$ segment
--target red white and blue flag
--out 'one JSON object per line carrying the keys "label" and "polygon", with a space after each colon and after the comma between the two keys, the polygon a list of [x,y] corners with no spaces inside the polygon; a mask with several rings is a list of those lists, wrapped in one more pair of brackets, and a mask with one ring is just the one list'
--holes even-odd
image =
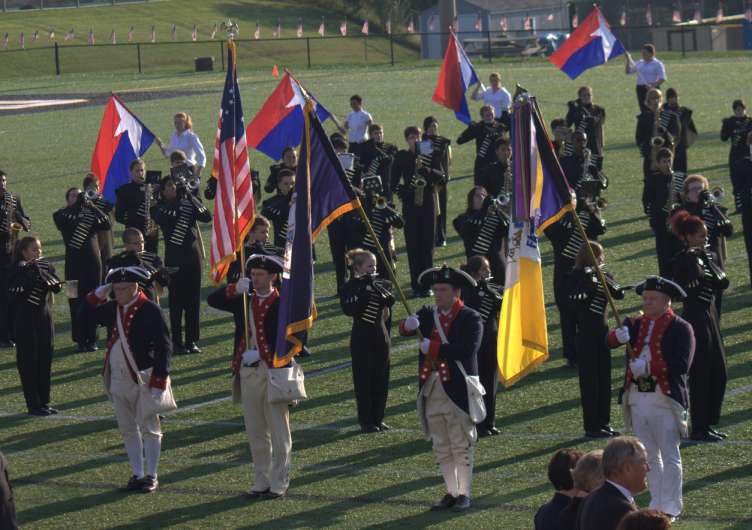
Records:
{"label": "red white and blue flag", "polygon": [[598,8],[594,7],[588,16],[561,46],[549,57],[550,61],[573,80],[586,70],[605,63],[610,59],[625,53],[625,49],[612,32],[606,20]]}
{"label": "red white and blue flag", "polygon": [[470,86],[478,82],[478,78],[473,66],[453,31],[448,40],[447,47],[436,88],[432,98],[437,103],[454,111],[457,119],[467,124],[471,123],[471,118],[466,99],[465,93]]}
{"label": "red white and blue flag", "polygon": [[286,72],[275,90],[264,103],[258,113],[247,127],[248,141],[249,146],[265,154],[275,160],[280,160],[284,148],[292,146],[297,146],[301,143],[304,120],[303,110],[306,96],[312,97],[319,120],[323,122],[330,117],[329,111],[304,89],[290,73]]}
{"label": "red white and blue flag", "polygon": [[122,185],[130,182],[129,164],[135,159],[143,156],[155,139],[155,135],[134,115],[116,95],[112,94],[106,107],[100,126],[97,142],[91,160],[91,172],[97,177],[102,194],[106,200],[113,204],[115,203],[115,190]]}
{"label": "red white and blue flag", "polygon": [[221,104],[212,174],[217,179],[217,189],[215,200],[210,258],[211,262],[211,278],[215,284],[219,283],[225,276],[254,220],[255,205],[240,93],[237,81],[236,60],[237,55],[235,43],[231,40],[228,44],[228,64],[226,80]]}

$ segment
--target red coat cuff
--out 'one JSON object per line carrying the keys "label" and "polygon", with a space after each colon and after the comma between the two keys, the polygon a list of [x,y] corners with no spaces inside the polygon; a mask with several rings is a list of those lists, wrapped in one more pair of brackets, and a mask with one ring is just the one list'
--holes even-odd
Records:
{"label": "red coat cuff", "polygon": [[428,350],[428,354],[431,358],[435,359],[438,358],[440,351],[441,342],[437,340],[431,340],[430,343]]}
{"label": "red coat cuff", "polygon": [[238,295],[235,282],[227,286],[225,290],[225,294],[227,298],[233,298],[237,296]]}
{"label": "red coat cuff", "polygon": [[149,383],[149,387],[154,388],[158,388],[162,390],[166,389],[169,376],[162,377],[156,375],[152,373]]}
{"label": "red coat cuff", "polygon": [[415,330],[411,331],[405,330],[407,329],[403,326],[405,325],[405,321],[403,320],[404,321],[400,322],[399,329],[400,335],[405,336],[413,336],[417,333]]}
{"label": "red coat cuff", "polygon": [[609,334],[607,338],[607,343],[610,348],[616,348],[620,346],[621,344],[617,338],[616,337],[616,331],[612,330]]}
{"label": "red coat cuff", "polygon": [[91,306],[97,306],[105,303],[108,300],[105,298],[100,298],[97,296],[95,291],[90,291],[86,296],[86,302]]}

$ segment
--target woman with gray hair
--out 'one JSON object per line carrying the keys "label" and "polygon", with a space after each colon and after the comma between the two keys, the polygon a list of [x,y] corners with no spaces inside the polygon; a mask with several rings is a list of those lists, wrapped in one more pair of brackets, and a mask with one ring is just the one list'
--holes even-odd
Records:
{"label": "woman with gray hair", "polygon": [[575,493],[571,499],[569,505],[565,507],[559,515],[557,528],[560,530],[575,530],[577,517],[582,500],[591,492],[602,486],[605,480],[603,473],[602,464],[603,450],[598,449],[589,452],[582,456],[572,470],[573,482]]}

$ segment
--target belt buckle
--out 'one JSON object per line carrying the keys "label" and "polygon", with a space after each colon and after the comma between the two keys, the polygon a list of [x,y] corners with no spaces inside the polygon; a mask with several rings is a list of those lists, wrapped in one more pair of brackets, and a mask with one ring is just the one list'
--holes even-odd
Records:
{"label": "belt buckle", "polygon": [[243,363],[242,367],[254,368],[258,367],[260,363],[260,361],[255,361],[255,362],[250,364],[244,363]]}
{"label": "belt buckle", "polygon": [[640,377],[635,380],[634,381],[637,386],[638,392],[654,392],[656,387],[656,383],[655,379],[651,376],[645,377]]}

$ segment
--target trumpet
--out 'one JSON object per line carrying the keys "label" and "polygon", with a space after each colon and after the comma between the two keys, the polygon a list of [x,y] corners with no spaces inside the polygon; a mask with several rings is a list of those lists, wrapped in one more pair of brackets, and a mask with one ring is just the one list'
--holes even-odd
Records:
{"label": "trumpet", "polygon": [[100,198],[102,196],[101,195],[98,189],[94,186],[90,186],[85,189],[84,195],[86,199],[90,201],[94,201]]}
{"label": "trumpet", "polygon": [[591,213],[595,213],[597,211],[605,210],[608,206],[608,200],[603,197],[598,197],[594,199],[587,198],[585,201],[586,204]]}
{"label": "trumpet", "polygon": [[16,244],[19,238],[19,234],[23,228],[21,224],[17,222],[10,222],[10,248],[15,249]]}
{"label": "trumpet", "polygon": [[725,198],[725,191],[723,187],[719,186],[713,188],[710,194],[712,202],[722,202]]}
{"label": "trumpet", "polygon": [[500,193],[498,196],[494,197],[490,200],[489,207],[489,212],[493,213],[502,211],[509,206],[511,198],[509,193]]}
{"label": "trumpet", "polygon": [[375,207],[378,209],[383,209],[387,207],[387,200],[382,196],[377,196],[375,202]]}
{"label": "trumpet", "polygon": [[157,232],[158,228],[150,213],[153,197],[152,185],[148,182],[145,186],[145,196],[144,200],[145,218],[145,236],[154,236]]}
{"label": "trumpet", "polygon": [[427,186],[427,182],[425,178],[418,176],[412,179],[411,185],[414,189],[414,205],[418,207],[423,206],[424,198],[424,190]]}

